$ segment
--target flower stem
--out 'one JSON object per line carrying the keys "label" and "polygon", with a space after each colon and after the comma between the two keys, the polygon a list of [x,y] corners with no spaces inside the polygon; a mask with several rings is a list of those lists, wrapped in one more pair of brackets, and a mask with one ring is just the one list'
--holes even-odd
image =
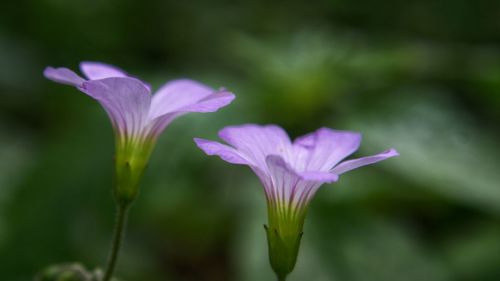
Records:
{"label": "flower stem", "polygon": [[109,256],[107,267],[102,281],[107,281],[111,280],[116,264],[118,257],[118,255],[124,234],[127,219],[128,209],[128,205],[118,205],[115,225],[111,247],[110,251]]}

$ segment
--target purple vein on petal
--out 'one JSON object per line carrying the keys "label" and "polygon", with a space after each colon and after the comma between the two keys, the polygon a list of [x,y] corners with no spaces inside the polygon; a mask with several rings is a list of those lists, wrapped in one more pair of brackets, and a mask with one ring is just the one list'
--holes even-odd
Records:
{"label": "purple vein on petal", "polygon": [[148,90],[141,81],[134,78],[122,77],[124,78],[107,78],[99,80],[94,80],[85,82],[82,87],[82,91],[97,100],[104,108],[118,131],[124,134],[139,137],[147,121],[147,117],[151,101],[151,96]]}

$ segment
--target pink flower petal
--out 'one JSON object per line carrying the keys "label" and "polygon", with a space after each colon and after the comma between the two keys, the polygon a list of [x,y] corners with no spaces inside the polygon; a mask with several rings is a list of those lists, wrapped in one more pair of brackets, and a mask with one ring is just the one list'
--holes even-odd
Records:
{"label": "pink flower petal", "polygon": [[281,156],[277,155],[268,155],[266,158],[266,162],[268,166],[270,173],[271,177],[278,177],[275,173],[277,167],[287,171],[289,174],[289,176],[297,176],[300,180],[317,182],[320,183],[329,183],[334,182],[338,180],[338,175],[331,172],[306,171],[301,172],[293,169]]}
{"label": "pink flower petal", "polygon": [[151,101],[151,94],[141,81],[134,78],[104,78],[106,79],[88,81],[82,84],[81,90],[98,101],[104,107],[116,129],[121,133],[128,135],[139,136],[147,123],[147,118]]}
{"label": "pink flower petal", "polygon": [[75,86],[80,86],[85,80],[74,72],[68,69],[62,67],[60,68],[46,67],[43,73],[45,77],[55,82]]}
{"label": "pink flower petal", "polygon": [[231,147],[217,142],[198,138],[194,138],[196,145],[201,149],[208,155],[216,155],[225,161],[234,164],[241,164],[248,165],[249,163],[240,155],[238,151]]}
{"label": "pink flower petal", "polygon": [[351,170],[367,165],[373,164],[384,160],[392,157],[399,156],[399,153],[394,149],[390,149],[381,153],[371,156],[345,161],[341,163],[335,167],[331,170],[334,173],[339,175]]}
{"label": "pink flower petal", "polygon": [[280,127],[273,125],[262,126],[250,124],[251,125],[231,126],[225,128],[219,132],[219,137],[234,147],[254,165],[265,171],[267,166],[266,163],[266,156],[271,154],[278,155],[284,155],[288,154],[291,147],[291,142],[286,132]]}
{"label": "pink flower petal", "polygon": [[[150,111],[149,117],[151,125],[150,129],[152,133],[157,134],[161,133],[169,123],[173,121],[176,118],[187,113],[194,112],[213,112],[218,110],[218,109],[227,105],[234,99],[234,94],[224,91],[212,94],[211,94],[196,103],[185,106],[163,114],[157,117],[153,117],[159,112],[154,110]],[[153,98],[154,101],[154,95]]]}
{"label": "pink flower petal", "polygon": [[275,155],[267,155],[266,160],[268,168],[270,180],[263,182],[268,198],[284,203],[290,203],[297,207],[301,207],[307,204],[312,198],[320,186],[324,183],[337,181],[338,176],[329,172],[298,172],[289,166],[281,156]]}
{"label": "pink flower petal", "polygon": [[215,92],[200,100],[197,103],[183,107],[177,110],[179,112],[214,112],[223,107],[231,103],[235,99],[235,95],[225,90],[219,90],[221,91]]}
{"label": "pink flower petal", "polygon": [[80,62],[80,68],[83,74],[90,80],[95,80],[107,78],[118,77],[127,77],[128,75],[122,70],[114,66],[103,63],[97,62]]}
{"label": "pink flower petal", "polygon": [[197,103],[208,96],[214,93],[215,91],[209,87],[198,82],[186,79],[178,80],[171,81],[162,86],[153,96],[150,117],[151,120],[168,113],[176,112],[180,109]]}
{"label": "pink flower petal", "polygon": [[328,171],[343,159],[351,154],[358,149],[361,141],[361,134],[355,132],[334,130],[326,128],[322,128],[310,134],[298,138],[294,141],[294,145],[302,146],[310,150],[308,158],[305,164],[305,170],[318,171]]}

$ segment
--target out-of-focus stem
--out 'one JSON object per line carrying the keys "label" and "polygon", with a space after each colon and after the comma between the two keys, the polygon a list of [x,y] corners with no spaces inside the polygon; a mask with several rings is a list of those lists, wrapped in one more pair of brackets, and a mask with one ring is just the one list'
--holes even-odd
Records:
{"label": "out-of-focus stem", "polygon": [[109,255],[108,264],[102,281],[107,281],[111,280],[117,261],[119,252],[123,238],[127,219],[129,205],[122,205],[118,204],[117,211],[116,221],[112,241],[111,247]]}

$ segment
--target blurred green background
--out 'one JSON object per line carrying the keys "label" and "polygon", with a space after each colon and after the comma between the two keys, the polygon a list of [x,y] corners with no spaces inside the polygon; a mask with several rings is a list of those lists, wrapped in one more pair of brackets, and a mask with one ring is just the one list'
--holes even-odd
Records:
{"label": "blurred green background", "polygon": [[24,281],[49,264],[79,260],[91,269],[105,264],[114,216],[114,207],[110,188],[112,173],[113,135],[107,116],[97,103],[71,87],[58,85],[41,77],[45,65],[76,68],[81,60],[101,61],[117,65],[151,83],[156,88],[169,79],[189,77],[216,87],[225,86],[238,96],[232,105],[216,113],[184,115],[169,126],[160,139],[141,186],[141,193],[132,210],[125,244],[117,274],[127,281],[239,281],[274,280],[268,261],[264,228],[266,213],[263,192],[257,177],[246,167],[230,165],[214,157],[207,157],[193,144],[192,137],[214,138],[221,127],[243,123],[275,123],[284,126],[293,138],[323,126],[360,131],[364,136],[361,148],[354,156],[372,154],[393,146],[399,150],[401,157],[343,175],[339,183],[322,186],[311,206],[297,267],[290,280],[389,281],[500,280],[500,37],[500,1],[410,0],[355,1],[341,0],[297,1],[202,1],[120,0],[102,1],[29,0],[1,2],[0,21],[0,280]]}

